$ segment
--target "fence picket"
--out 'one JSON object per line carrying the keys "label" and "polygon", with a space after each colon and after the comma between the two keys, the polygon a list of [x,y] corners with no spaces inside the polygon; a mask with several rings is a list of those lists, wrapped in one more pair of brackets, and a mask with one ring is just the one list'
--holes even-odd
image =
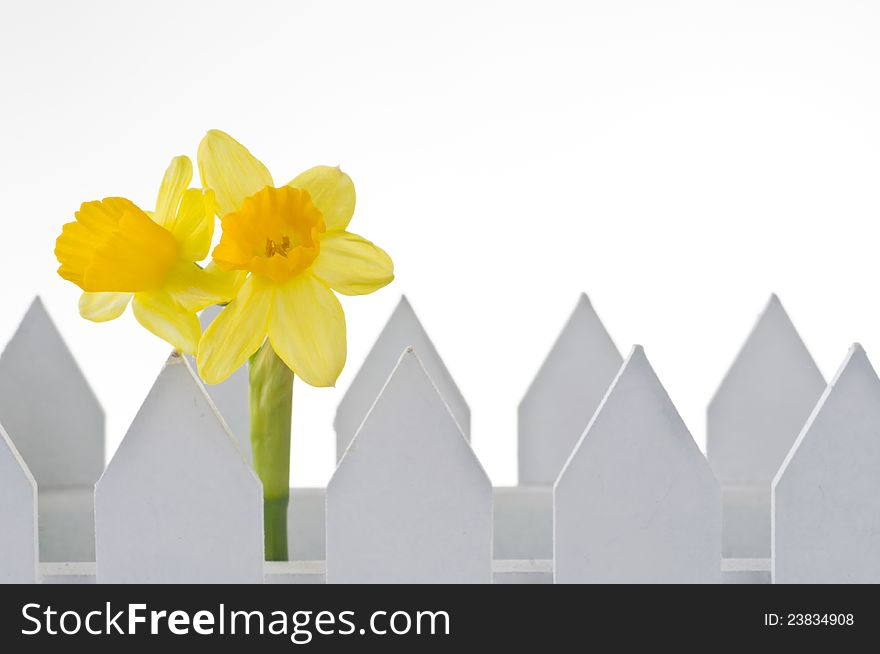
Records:
{"label": "fence picket", "polygon": [[856,344],[850,350],[836,376],[825,391],[773,481],[772,556],[772,573],[774,583],[880,583],[880,431],[880,380],[861,346]]}
{"label": "fence picket", "polygon": [[173,355],[164,367],[124,439],[96,487],[97,576],[100,583],[211,583],[263,582],[262,488],[260,484],[185,358]]}
{"label": "fence picket", "polygon": [[714,583],[720,580],[721,511],[719,487],[706,461],[674,407],[639,345],[633,348],[560,475],[554,490],[554,578],[557,583]]}
{"label": "fence picket", "polygon": [[104,414],[97,399],[38,296],[32,303],[15,333],[0,357],[0,419],[38,484],[40,490],[51,487],[92,486],[104,468]]}
{"label": "fence picket", "polygon": [[575,308],[518,407],[519,483],[525,484],[553,485],[562,468],[622,364],[623,359],[585,294],[581,294]]}
{"label": "fence picket", "polygon": [[326,544],[327,583],[399,582],[404,583],[489,583],[492,578],[492,486],[451,412],[411,346],[405,350],[334,473],[327,487]]}
{"label": "fence picket", "polygon": [[402,296],[400,301],[376,341],[338,406],[334,422],[337,439],[337,460],[341,459],[350,442],[397,364],[402,350],[411,346],[415,348],[425,368],[437,387],[466,438],[470,438],[470,410],[464,398],[406,297]]}
{"label": "fence picket", "polygon": [[0,425],[0,524],[4,525],[0,531],[0,583],[34,583],[37,579],[38,557],[37,508],[37,486],[27,466],[4,429]]}
{"label": "fence picket", "polygon": [[[248,384],[248,369],[246,363],[224,381],[214,385],[204,385],[206,391],[238,443],[240,451],[248,463],[252,463],[252,452],[250,442],[250,426]],[[216,305],[210,305],[199,314],[199,318],[203,331],[207,328],[219,314],[223,307]],[[192,368],[196,371],[196,364],[193,356],[186,356]]]}
{"label": "fence picket", "polygon": [[770,558],[770,483],[826,385],[825,381],[777,296],[773,295],[710,403],[707,414],[707,456],[722,487],[723,507],[723,556],[733,558]]}
{"label": "fence picket", "polygon": [[0,420],[37,483],[40,538],[40,558],[44,561],[94,561],[94,486],[104,467],[105,418],[102,408],[41,300],[38,296],[33,301],[12,338],[0,356]]}

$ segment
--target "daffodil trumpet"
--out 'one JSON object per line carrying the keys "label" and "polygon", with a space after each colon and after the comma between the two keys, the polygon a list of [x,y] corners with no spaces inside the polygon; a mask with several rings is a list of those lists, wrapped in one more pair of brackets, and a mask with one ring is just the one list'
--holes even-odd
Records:
{"label": "daffodil trumpet", "polygon": [[180,155],[172,160],[161,182],[155,210],[148,213],[121,196],[83,203],[75,215],[75,221],[65,224],[56,242],[55,254],[60,264],[58,275],[83,289],[79,304],[80,315],[93,322],[104,322],[118,318],[132,303],[134,316],[142,326],[169,343],[179,352],[195,355],[201,335],[197,313],[208,305],[227,303],[237,287],[238,274],[220,272],[216,266],[201,267],[198,263],[207,257],[212,240],[214,221],[214,200],[212,192],[197,188],[188,189],[193,170],[189,158]]}
{"label": "daffodil trumpet", "polygon": [[268,169],[245,148],[226,133],[211,129],[199,145],[198,162],[203,186],[214,195],[223,230],[219,244],[212,250],[213,265],[225,273],[238,275],[235,296],[206,330],[199,344],[197,360],[201,378],[209,384],[220,383],[247,361],[249,366],[250,433],[254,467],[263,484],[266,560],[287,560],[287,523],[289,485],[292,391],[294,375],[316,387],[334,386],[346,360],[346,333],[344,312],[334,292],[346,295],[363,295],[378,290],[394,280],[392,260],[380,247],[346,229],[354,213],[355,193],[351,178],[337,167],[319,166],[309,169],[285,185],[275,186]]}

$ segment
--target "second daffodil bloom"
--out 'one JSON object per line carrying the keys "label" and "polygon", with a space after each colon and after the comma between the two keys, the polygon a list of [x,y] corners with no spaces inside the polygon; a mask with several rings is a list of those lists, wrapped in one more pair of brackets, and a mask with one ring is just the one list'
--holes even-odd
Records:
{"label": "second daffodil bloom", "polygon": [[203,185],[214,192],[223,230],[220,241],[213,253],[214,263],[223,271],[245,271],[249,273],[232,301],[205,331],[198,352],[199,373],[207,383],[219,383],[231,374],[262,346],[267,337],[273,350],[294,373],[313,386],[333,386],[346,360],[346,338],[344,312],[333,291],[346,295],[359,295],[373,292],[393,281],[393,263],[387,254],[373,243],[347,230],[355,207],[355,188],[350,178],[338,168],[325,166],[311,168],[283,186],[275,186],[268,169],[243,146],[224,132],[212,130],[203,138],[197,155]]}
{"label": "second daffodil bloom", "polygon": [[119,317],[131,301],[136,319],[146,328],[184,353],[195,354],[201,334],[197,312],[212,304],[228,302],[233,292],[236,277],[218,270],[202,269],[196,262],[206,259],[212,242],[214,219],[213,193],[196,188],[187,189],[193,176],[190,158],[180,156],[173,159],[161,183],[155,212],[147,213],[125,198],[111,197],[82,204],[74,222],[65,224],[56,242],[55,254],[60,264],[59,275],[77,285],[84,291],[79,304],[81,316],[99,323]]}

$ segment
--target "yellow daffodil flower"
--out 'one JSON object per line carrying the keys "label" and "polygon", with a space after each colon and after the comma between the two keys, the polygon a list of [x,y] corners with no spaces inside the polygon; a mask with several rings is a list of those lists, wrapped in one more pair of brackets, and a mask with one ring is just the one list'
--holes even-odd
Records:
{"label": "yellow daffodil flower", "polygon": [[198,163],[203,185],[214,192],[223,230],[219,244],[213,251],[214,262],[222,271],[244,271],[248,274],[233,300],[205,331],[198,352],[199,373],[207,383],[218,383],[230,375],[261,347],[266,339],[287,367],[312,386],[333,386],[347,358],[344,311],[333,291],[346,295],[361,295],[375,291],[393,281],[393,263],[387,254],[373,243],[347,230],[355,205],[355,188],[350,178],[338,168],[325,166],[311,168],[283,186],[276,187],[267,168],[242,145],[224,132],[212,130],[203,138],[198,151]]}
{"label": "yellow daffodil flower", "polygon": [[84,292],[80,299],[79,310],[83,317],[96,322],[108,321],[120,317],[131,300],[136,319],[147,329],[184,353],[195,354],[202,333],[196,313],[211,304],[228,302],[234,291],[235,278],[214,268],[203,269],[196,263],[207,257],[212,242],[214,219],[214,201],[212,192],[188,188],[192,177],[192,164],[189,158],[180,156],[173,159],[162,180],[155,211],[148,214],[129,200],[117,196],[83,203],[73,222],[65,224],[56,242],[55,254],[60,264],[59,275],[79,286]]}

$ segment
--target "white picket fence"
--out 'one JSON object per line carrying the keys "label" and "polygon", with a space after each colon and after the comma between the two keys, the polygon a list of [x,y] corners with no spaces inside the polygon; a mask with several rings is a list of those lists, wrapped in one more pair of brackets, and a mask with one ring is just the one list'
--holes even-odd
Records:
{"label": "white picket fence", "polygon": [[29,583],[206,582],[331,583],[358,582],[572,583],[589,582],[880,582],[880,381],[860,346],[853,346],[832,383],[827,386],[777,298],[773,296],[709,407],[706,459],[699,450],[639,345],[623,359],[587,299],[583,295],[519,407],[519,486],[493,488],[469,444],[470,410],[406,298],[401,300],[339,406],[335,421],[339,462],[327,488],[292,489],[289,516],[290,562],[263,562],[261,486],[249,463],[246,372],[205,390],[188,359],[171,356],[106,470],[103,412],[39,299],[35,300],[0,359],[0,581]]}

